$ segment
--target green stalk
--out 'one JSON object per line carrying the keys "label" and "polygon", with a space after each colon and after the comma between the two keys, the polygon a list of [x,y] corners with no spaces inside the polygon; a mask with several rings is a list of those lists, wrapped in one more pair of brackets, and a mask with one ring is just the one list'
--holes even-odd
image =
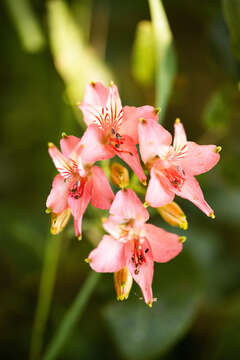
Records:
{"label": "green stalk", "polygon": [[40,359],[43,341],[43,337],[50,308],[53,291],[55,283],[57,267],[58,265],[61,246],[61,236],[50,236],[47,240],[45,255],[40,283],[40,287],[39,292],[37,308],[34,322],[31,342],[30,351],[30,360],[36,360]]}
{"label": "green stalk", "polygon": [[46,352],[42,359],[43,360],[52,360],[56,359],[60,352],[62,348],[66,342],[83,312],[90,296],[92,293],[99,279],[101,274],[95,272],[91,272],[84,284],[82,288],[80,289],[76,298],[65,315],[59,327],[54,336],[52,341],[48,347]]}

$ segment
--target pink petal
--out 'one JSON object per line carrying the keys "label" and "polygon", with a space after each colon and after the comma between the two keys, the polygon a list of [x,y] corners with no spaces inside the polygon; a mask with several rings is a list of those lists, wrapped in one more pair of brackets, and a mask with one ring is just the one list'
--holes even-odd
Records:
{"label": "pink petal", "polygon": [[107,219],[104,219],[102,223],[103,227],[113,238],[117,239],[121,236],[122,232],[122,230],[120,226],[119,225],[118,218],[115,216],[110,215]]}
{"label": "pink petal", "polygon": [[128,164],[135,173],[141,182],[144,183],[146,182],[146,177],[142,168],[139,158],[136,146],[133,141],[129,136],[123,136],[121,140],[123,143],[118,151],[118,149],[115,150],[115,154],[119,156],[122,160]]}
{"label": "pink petal", "polygon": [[173,201],[175,195],[167,186],[164,176],[158,175],[156,173],[154,167],[152,167],[151,172],[151,176],[150,181],[149,181],[145,200],[153,207],[159,207],[167,204]]}
{"label": "pink petal", "polygon": [[199,184],[195,178],[191,176],[187,176],[185,181],[183,185],[180,190],[176,189],[174,190],[176,194],[177,195],[181,197],[189,200],[203,211],[207,216],[212,216],[210,215],[214,213],[212,209],[205,200],[201,189],[199,185]]}
{"label": "pink petal", "polygon": [[145,121],[140,122],[138,128],[139,142],[141,157],[144,163],[154,158],[156,155],[161,156],[163,151],[165,152],[170,144],[171,144],[172,138],[171,134],[162,126],[155,121],[151,119],[145,119]]}
{"label": "pink petal", "polygon": [[81,216],[77,219],[74,218],[74,225],[75,235],[76,237],[80,237],[81,238],[82,221],[83,216]]}
{"label": "pink petal", "polygon": [[137,107],[133,107],[127,106],[123,107],[123,121],[121,126],[120,127],[119,131],[121,135],[127,135],[132,138],[135,144],[139,143],[138,142],[138,129],[139,119],[142,118],[147,119],[145,118],[151,119],[157,122],[158,120],[158,116],[153,106],[145,105],[147,106]]}
{"label": "pink petal", "polygon": [[182,158],[177,161],[185,171],[190,175],[197,175],[201,174],[210,170],[217,164],[220,159],[220,155],[216,150],[216,145],[199,145],[194,142],[188,142],[186,152]]}
{"label": "pink petal", "polygon": [[182,244],[179,240],[179,236],[175,234],[166,231],[162,229],[151,224],[144,224],[144,228],[146,235],[151,247],[154,261],[162,263],[167,262],[176,256],[181,252],[182,248]]}
{"label": "pink petal", "polygon": [[86,130],[81,140],[81,144],[82,148],[80,155],[83,164],[93,164],[97,161],[111,158],[115,155],[113,151],[106,145],[104,138],[103,132],[95,125],[90,125]]}
{"label": "pink petal", "polygon": [[[78,230],[80,235],[81,233],[81,227],[82,219],[81,219],[88,205],[91,198],[92,192],[92,181],[90,178],[85,184],[82,196],[77,199],[69,193],[68,200],[68,204],[71,210],[74,220],[78,222]],[[75,231],[76,233],[76,229],[75,227]]]}
{"label": "pink petal", "polygon": [[91,268],[97,272],[116,272],[120,270],[125,266],[124,249],[124,244],[114,239],[110,236],[104,235],[98,246],[90,253],[88,258]]}
{"label": "pink petal", "polygon": [[59,173],[54,179],[52,184],[52,188],[50,193],[47,199],[46,206],[51,209],[54,213],[60,213],[66,209],[68,205],[67,201],[69,186],[70,185],[65,182],[64,183],[64,179]]}
{"label": "pink petal", "polygon": [[92,205],[98,208],[105,209],[109,209],[113,201],[114,197],[114,195],[111,188],[107,178],[102,169],[96,166],[95,166],[91,169],[92,175],[93,185],[92,192],[92,196],[91,201]]}
{"label": "pink petal", "polygon": [[48,151],[53,161],[56,168],[62,176],[66,179],[67,179],[72,176],[73,168],[73,164],[70,159],[69,159],[60,152],[55,145],[50,143],[49,146]]}
{"label": "pink petal", "polygon": [[111,86],[110,84],[109,90],[107,102],[106,106],[108,109],[111,119],[116,119],[118,115],[122,108],[121,100],[119,94],[118,89],[116,85],[112,84]]}
{"label": "pink petal", "polygon": [[151,305],[153,301],[152,289],[153,269],[153,257],[151,249],[151,247],[148,242],[149,241],[146,241],[142,244],[144,251],[147,247],[149,252],[145,253],[146,262],[141,265],[137,268],[138,274],[136,271],[136,267],[132,260],[133,253],[132,249],[132,245],[131,242],[126,243],[125,249],[126,265],[131,273],[132,276],[137,283],[140,287],[145,301],[147,305],[148,304]]}
{"label": "pink petal", "polygon": [[110,214],[116,216],[119,220],[121,222],[125,221],[124,222],[129,220],[134,219],[136,224],[142,224],[146,222],[149,218],[149,216],[148,212],[144,207],[142,203],[137,196],[134,191],[130,189],[125,189],[127,190],[121,190],[117,193],[110,209]]}
{"label": "pink petal", "polygon": [[79,107],[82,111],[84,116],[84,121],[85,121],[88,126],[92,123],[93,119],[90,112],[91,106],[94,110],[96,106],[101,107],[105,107],[107,102],[109,90],[99,82],[95,82],[97,83],[92,83],[87,86],[86,89],[83,101],[82,102],[79,106]]}
{"label": "pink petal", "polygon": [[60,147],[62,152],[65,157],[70,158],[71,158],[71,155],[76,147],[79,143],[81,139],[77,137],[70,135],[66,135],[65,137],[64,135],[60,141]]}
{"label": "pink petal", "polygon": [[185,131],[183,125],[180,121],[181,120],[177,119],[174,125],[174,136],[173,147],[174,147],[176,151],[180,151],[181,148],[187,143],[187,139]]}

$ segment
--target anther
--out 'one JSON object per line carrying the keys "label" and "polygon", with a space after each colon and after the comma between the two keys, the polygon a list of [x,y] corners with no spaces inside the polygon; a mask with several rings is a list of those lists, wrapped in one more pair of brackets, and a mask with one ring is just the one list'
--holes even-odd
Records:
{"label": "anther", "polygon": [[[120,148],[120,143],[119,145],[118,143],[114,145],[116,148]],[[130,152],[130,154],[131,154],[131,153]]]}
{"label": "anther", "polygon": [[115,133],[115,131],[112,127],[112,131],[111,129],[113,136]]}
{"label": "anther", "polygon": [[134,273],[137,275],[139,274],[139,270],[135,269]]}
{"label": "anther", "polygon": [[121,135],[118,133],[116,133],[116,137],[119,141],[121,139]]}
{"label": "anther", "polygon": [[149,248],[146,248],[145,251],[146,254],[149,250]]}

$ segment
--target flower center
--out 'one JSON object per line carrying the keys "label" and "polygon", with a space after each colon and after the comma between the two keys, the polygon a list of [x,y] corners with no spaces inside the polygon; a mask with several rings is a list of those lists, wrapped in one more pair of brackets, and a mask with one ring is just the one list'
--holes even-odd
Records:
{"label": "flower center", "polygon": [[182,169],[180,165],[173,165],[168,168],[164,168],[162,171],[173,187],[178,188],[176,189],[181,189],[185,181],[185,173],[183,169]]}
{"label": "flower center", "polygon": [[146,254],[149,250],[150,249],[146,246],[145,239],[143,238],[138,238],[138,237],[133,239],[133,251],[131,259],[135,267],[134,273],[137,275],[138,273],[139,275],[139,271],[142,264],[146,263]]}
{"label": "flower center", "polygon": [[84,189],[87,179],[86,177],[83,178],[79,177],[79,179],[75,182],[72,185],[69,190],[69,195],[75,199],[78,199],[83,195]]}

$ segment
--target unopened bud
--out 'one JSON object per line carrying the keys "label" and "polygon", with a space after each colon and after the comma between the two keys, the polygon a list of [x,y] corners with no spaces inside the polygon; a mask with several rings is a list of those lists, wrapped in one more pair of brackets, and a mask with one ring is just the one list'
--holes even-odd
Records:
{"label": "unopened bud", "polygon": [[119,271],[114,273],[114,282],[115,290],[117,295],[117,299],[122,301],[126,299],[127,299],[131,289],[133,281],[133,279],[130,272],[127,267],[125,267]]}
{"label": "unopened bud", "polygon": [[185,230],[188,228],[188,223],[186,217],[184,213],[178,204],[174,202],[172,202],[159,208],[157,208],[157,210],[165,221],[171,225],[177,227],[181,228]]}
{"label": "unopened bud", "polygon": [[118,163],[114,162],[113,164],[112,162],[110,174],[111,180],[113,183],[121,188],[125,188],[128,186],[129,182],[129,175],[128,171],[125,167]]}
{"label": "unopened bud", "polygon": [[65,210],[58,214],[54,213],[51,214],[51,230],[50,228],[51,234],[56,235],[60,233],[64,228],[67,224],[71,214],[71,212],[69,208],[65,209]]}

